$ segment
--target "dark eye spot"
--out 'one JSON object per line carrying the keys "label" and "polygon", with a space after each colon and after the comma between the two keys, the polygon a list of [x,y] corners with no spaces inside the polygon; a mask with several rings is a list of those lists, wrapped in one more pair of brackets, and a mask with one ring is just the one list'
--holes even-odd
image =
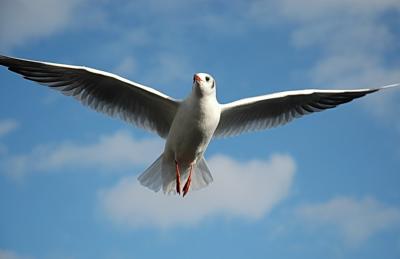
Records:
{"label": "dark eye spot", "polygon": [[212,90],[215,86],[215,81],[214,83],[213,81],[211,89],[212,87]]}
{"label": "dark eye spot", "polygon": [[210,77],[206,76],[205,79],[208,83],[210,81]]}

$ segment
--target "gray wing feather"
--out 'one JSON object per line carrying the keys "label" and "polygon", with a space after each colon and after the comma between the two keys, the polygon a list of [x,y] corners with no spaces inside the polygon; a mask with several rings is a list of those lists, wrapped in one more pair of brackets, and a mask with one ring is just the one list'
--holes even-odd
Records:
{"label": "gray wing feather", "polygon": [[4,56],[0,56],[0,65],[6,66],[9,70],[20,74],[25,78],[39,83],[48,86],[61,92],[65,95],[72,96],[85,105],[89,106],[97,111],[105,113],[111,116],[115,116],[143,128],[156,132],[162,137],[166,137],[168,133],[179,104],[178,101],[151,88],[125,79],[116,75],[95,69],[79,66],[75,66],[13,58]]}

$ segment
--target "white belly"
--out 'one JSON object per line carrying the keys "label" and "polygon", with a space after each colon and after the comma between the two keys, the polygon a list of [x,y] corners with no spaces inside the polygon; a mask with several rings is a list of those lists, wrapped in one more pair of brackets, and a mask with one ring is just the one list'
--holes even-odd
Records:
{"label": "white belly", "polygon": [[186,165],[197,162],[198,158],[202,156],[208,145],[218,124],[220,116],[220,111],[219,104],[214,100],[202,100],[202,102],[184,102],[178,111],[170,130],[165,147],[164,154],[171,159],[177,160],[179,164]]}

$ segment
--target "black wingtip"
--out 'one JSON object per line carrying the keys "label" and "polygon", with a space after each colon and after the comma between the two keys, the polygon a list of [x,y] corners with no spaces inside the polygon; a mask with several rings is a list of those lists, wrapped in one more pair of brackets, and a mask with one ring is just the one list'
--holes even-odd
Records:
{"label": "black wingtip", "polygon": [[0,54],[0,65],[7,66],[9,65],[7,61],[11,61],[9,60],[12,59],[11,57]]}
{"label": "black wingtip", "polygon": [[0,54],[0,58],[1,60],[4,59],[8,59],[11,57],[6,55]]}

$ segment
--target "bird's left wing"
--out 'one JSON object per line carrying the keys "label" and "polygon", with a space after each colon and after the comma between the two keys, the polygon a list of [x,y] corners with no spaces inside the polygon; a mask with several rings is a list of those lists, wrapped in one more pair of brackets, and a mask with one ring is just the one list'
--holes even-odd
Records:
{"label": "bird's left wing", "polygon": [[96,110],[112,116],[117,116],[124,120],[146,129],[157,132],[162,137],[166,137],[168,133],[180,102],[168,96],[149,87],[128,80],[111,73],[81,66],[75,66],[44,62],[13,58],[0,55],[0,65],[8,67],[8,69],[21,75],[25,78],[50,87],[59,91],[66,95],[72,96],[84,104]]}
{"label": "bird's left wing", "polygon": [[213,136],[231,136],[238,135],[245,132],[265,129],[275,127],[286,124],[296,118],[315,112],[336,107],[338,105],[349,102],[352,100],[383,89],[399,85],[399,83],[378,88],[350,90],[317,90],[313,89],[281,92],[267,95],[243,99],[226,104],[222,104],[220,121]]}

